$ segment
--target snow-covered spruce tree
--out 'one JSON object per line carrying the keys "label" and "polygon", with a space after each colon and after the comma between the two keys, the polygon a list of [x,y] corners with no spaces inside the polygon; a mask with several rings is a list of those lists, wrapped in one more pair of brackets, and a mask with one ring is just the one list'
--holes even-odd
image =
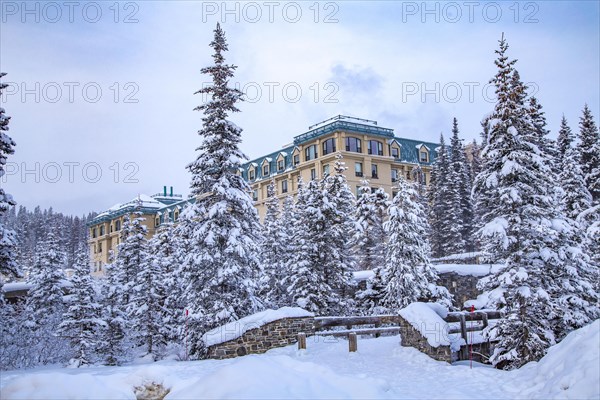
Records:
{"label": "snow-covered spruce tree", "polygon": [[144,252],[146,258],[142,259],[132,285],[129,306],[127,310],[132,336],[137,344],[144,347],[144,356],[148,356],[155,360],[162,357],[167,343],[168,331],[165,321],[165,313],[164,304],[166,296],[165,277],[169,274],[170,262],[170,248],[168,228],[161,228],[151,241],[146,244],[147,250],[139,253],[144,257]]}
{"label": "snow-covered spruce tree", "polygon": [[144,219],[140,210],[141,205],[138,205],[132,215],[126,214],[123,218],[123,223],[120,235],[120,239],[114,264],[116,277],[119,283],[122,299],[122,303],[126,308],[131,305],[134,282],[139,271],[146,266],[148,257],[146,236],[147,232],[147,228],[143,223]]}
{"label": "snow-covered spruce tree", "polygon": [[224,52],[228,50],[224,33],[218,23],[212,43],[214,65],[201,69],[202,73],[210,75],[213,83],[195,93],[210,95],[209,101],[195,109],[203,112],[203,126],[198,132],[202,139],[197,158],[188,167],[192,175],[191,190],[197,201],[191,208],[194,223],[190,249],[184,265],[186,304],[190,310],[193,335],[191,339],[191,355],[199,358],[203,353],[203,344],[200,339],[201,335],[208,330],[246,316],[262,308],[262,304],[255,294],[259,268],[259,262],[257,245],[260,241],[261,227],[256,210],[250,197],[248,184],[237,173],[242,161],[247,159],[238,148],[241,138],[241,129],[227,119],[230,113],[239,112],[236,103],[242,100],[243,93],[229,86],[229,81],[233,76],[236,67],[225,63]]}
{"label": "snow-covered spruce tree", "polygon": [[332,305],[337,299],[334,289],[330,285],[325,275],[324,264],[321,258],[325,256],[326,239],[326,225],[325,218],[320,209],[325,191],[321,189],[319,182],[312,180],[305,186],[299,186],[297,203],[295,209],[295,223],[299,225],[294,242],[294,250],[290,262],[290,274],[287,282],[287,290],[293,304],[320,315],[327,315]]}
{"label": "snow-covered spruce tree", "polygon": [[[14,231],[3,226],[2,221],[2,216],[8,211],[10,207],[16,204],[11,195],[7,193],[0,186],[0,288],[3,286],[2,275],[10,277],[20,277],[21,273],[16,261],[17,241],[17,237]],[[0,178],[4,177],[7,156],[14,154],[14,147],[16,144],[11,137],[7,134],[10,117],[6,115],[4,108],[0,107]],[[8,85],[0,82],[0,97],[2,96],[2,92]],[[0,79],[7,74],[0,71]]]}
{"label": "snow-covered spruce tree", "polygon": [[529,98],[527,110],[528,116],[532,125],[532,144],[537,145],[539,149],[551,163],[550,166],[555,176],[559,174],[560,168],[557,168],[557,164],[556,160],[558,156],[558,151],[556,142],[549,138],[550,131],[547,128],[547,122],[545,117],[545,113],[542,106],[539,101],[534,95]]}
{"label": "snow-covered spruce tree", "polygon": [[103,283],[102,288],[102,307],[101,318],[103,322],[103,327],[99,336],[99,344],[97,352],[101,362],[107,365],[119,365],[130,358],[130,352],[128,346],[125,345],[127,329],[127,315],[125,310],[126,305],[122,303],[123,295],[123,289],[120,279],[118,268],[115,264],[107,264],[105,267],[106,278]]}
{"label": "snow-covered spruce tree", "polygon": [[[500,339],[490,360],[497,367],[512,369],[542,357],[555,339],[593,315],[593,308],[589,307],[594,295],[583,271],[589,268],[570,235],[574,229],[560,212],[553,190],[551,162],[532,140],[534,128],[524,107],[526,95],[525,89],[513,67],[515,61],[509,61],[505,54],[508,46],[503,37],[497,58],[498,73],[492,81],[496,86],[497,101],[492,121],[489,142],[484,151],[484,168],[475,181],[475,191],[486,206],[485,225],[481,230],[487,250],[499,258],[506,259],[505,267],[498,273],[481,281],[482,287],[488,290],[499,289],[505,292],[499,306],[506,313],[498,324],[486,329],[486,334]],[[571,308],[566,314],[562,309],[567,303]],[[560,313],[568,316],[560,319]]]}
{"label": "snow-covered spruce tree", "polygon": [[57,335],[59,326],[65,307],[64,295],[65,277],[63,271],[64,261],[64,255],[60,250],[57,239],[53,232],[50,232],[45,241],[39,244],[36,261],[29,277],[30,289],[26,300],[25,313],[29,316],[26,326],[33,339],[32,353],[35,357],[35,364],[43,364],[63,362],[68,348],[66,341],[61,337]]}
{"label": "snow-covered spruce tree", "polygon": [[283,284],[283,277],[287,276],[286,261],[289,239],[285,226],[281,218],[279,198],[278,200],[274,180],[267,187],[266,213],[263,225],[263,240],[260,247],[261,251],[262,275],[260,283],[260,297],[265,301],[265,305],[271,308],[278,308],[288,304],[287,292]]}
{"label": "snow-covered spruce tree", "polygon": [[360,270],[373,270],[380,268],[384,265],[385,252],[387,237],[383,226],[387,213],[387,209],[390,203],[388,194],[381,188],[372,191],[368,181],[363,180],[359,196],[356,205],[356,233],[353,240],[357,257],[357,265]]}
{"label": "snow-covered spruce tree", "polygon": [[341,300],[337,312],[342,313],[351,312],[353,299],[351,295],[352,273],[356,268],[356,262],[352,248],[348,244],[348,240],[355,236],[357,227],[355,218],[356,206],[356,198],[349,187],[345,174],[346,167],[342,156],[339,152],[335,158],[333,175],[327,175],[323,180],[324,188],[327,192],[324,198],[324,202],[321,206],[322,212],[325,216],[328,226],[326,227],[329,247],[328,253],[325,257],[326,262],[325,269],[326,277],[330,280],[330,284],[338,293]]}
{"label": "snow-covered spruce tree", "polygon": [[572,132],[564,115],[562,117],[556,145],[557,147],[557,157],[555,161],[559,168],[562,168],[563,159],[568,150],[573,146],[574,139],[574,135]]}
{"label": "snow-covered spruce tree", "polygon": [[580,120],[579,142],[578,149],[581,166],[587,187],[592,196],[594,204],[600,203],[600,135],[591,112],[587,104],[584,107],[583,114]]}
{"label": "snow-covered spruce tree", "polygon": [[385,223],[388,239],[385,268],[382,274],[384,288],[381,305],[387,312],[396,313],[410,303],[420,300],[432,299],[436,294],[434,288],[437,277],[435,270],[431,267],[428,256],[430,250],[426,235],[427,231],[427,220],[422,206],[418,200],[418,194],[414,187],[403,179],[398,180],[398,193],[393,200],[388,212],[389,220]]}
{"label": "snow-covered spruce tree", "polygon": [[98,300],[90,273],[90,264],[87,247],[79,247],[74,265],[74,273],[71,278],[70,299],[67,310],[62,317],[62,321],[58,327],[58,333],[70,341],[71,347],[71,355],[70,366],[77,367],[85,366],[96,362],[97,358],[96,351],[99,345],[99,341],[102,331],[106,326],[101,317],[101,306]]}
{"label": "snow-covered spruce tree", "polygon": [[446,245],[449,239],[447,220],[448,211],[445,204],[448,192],[447,187],[449,183],[449,159],[444,137],[442,133],[440,137],[440,146],[438,149],[438,155],[433,165],[428,193],[429,208],[430,238],[433,257],[441,257],[445,255]]}
{"label": "snow-covered spruce tree", "polygon": [[570,146],[570,144],[566,144],[565,152],[562,156],[562,162],[560,170],[559,181],[563,191],[561,202],[564,213],[573,220],[577,220],[580,213],[590,208],[592,203],[592,197],[586,186],[583,173],[577,159],[578,154],[575,149]]}
{"label": "snow-covered spruce tree", "polygon": [[152,347],[156,347],[154,344],[165,344],[161,342],[176,341],[179,337],[180,319],[184,313],[181,306],[181,278],[179,273],[178,252],[184,249],[185,245],[178,247],[177,236],[174,231],[176,229],[170,221],[165,221],[160,227],[158,231],[148,243],[149,251],[149,262],[155,264],[154,269],[160,271],[159,282],[156,283],[156,293],[163,292],[159,297],[161,303],[153,304],[153,308],[159,310],[161,324],[159,332],[161,337],[155,340]]}
{"label": "snow-covered spruce tree", "polygon": [[471,181],[470,170],[464,147],[459,137],[458,121],[454,117],[450,150],[449,181],[449,191],[448,216],[450,224],[450,233],[452,238],[448,245],[447,252],[453,254],[458,253],[462,253],[468,250],[473,250],[471,243],[471,239],[473,227],[473,209],[471,201]]}

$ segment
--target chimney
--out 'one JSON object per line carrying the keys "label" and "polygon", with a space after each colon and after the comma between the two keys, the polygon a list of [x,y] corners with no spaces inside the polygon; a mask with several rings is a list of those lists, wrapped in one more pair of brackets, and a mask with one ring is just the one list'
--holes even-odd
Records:
{"label": "chimney", "polygon": [[173,188],[171,185],[170,190],[170,197],[173,197]]}
{"label": "chimney", "polygon": [[165,198],[167,195],[167,186],[164,186],[163,189],[163,194]]}

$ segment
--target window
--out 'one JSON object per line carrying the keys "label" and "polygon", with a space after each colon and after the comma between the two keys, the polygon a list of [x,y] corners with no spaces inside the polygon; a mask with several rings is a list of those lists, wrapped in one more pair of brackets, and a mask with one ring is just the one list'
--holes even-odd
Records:
{"label": "window", "polygon": [[391,178],[392,182],[396,182],[398,179],[398,170],[396,169],[392,169],[391,172]]}
{"label": "window", "polygon": [[102,242],[98,242],[98,253],[102,253]]}
{"label": "window", "polygon": [[105,229],[104,225],[101,225],[100,228],[100,236],[103,236],[105,233]]}
{"label": "window", "polygon": [[285,162],[284,159],[282,159],[277,162],[277,169],[279,172],[283,171],[285,166]]}
{"label": "window", "polygon": [[399,149],[396,147],[391,147],[391,153],[392,157],[396,158],[397,160],[399,157]]}
{"label": "window", "polygon": [[406,179],[409,180],[411,179],[410,173],[411,172],[407,170],[406,175]]}
{"label": "window", "polygon": [[347,137],[345,141],[346,147],[346,151],[361,153],[362,152],[361,145],[361,140],[357,138],[351,137]]}
{"label": "window", "polygon": [[420,162],[428,162],[428,153],[425,151],[420,151]]}
{"label": "window", "polygon": [[109,232],[112,233],[113,231],[113,226],[111,223],[109,226]]}
{"label": "window", "polygon": [[308,161],[314,159],[318,157],[317,148],[317,146],[315,145],[311,145],[305,148],[305,161]]}
{"label": "window", "polygon": [[327,165],[323,165],[323,176],[329,175],[330,171],[330,167],[329,164],[325,164]]}
{"label": "window", "polygon": [[329,154],[334,152],[336,151],[336,147],[335,138],[331,138],[326,140],[322,143],[323,147],[323,155]]}
{"label": "window", "polygon": [[97,247],[95,243],[93,246],[93,252],[96,253],[97,253]]}
{"label": "window", "polygon": [[115,230],[118,231],[121,229],[121,222],[120,220],[116,220],[115,223]]}
{"label": "window", "polygon": [[177,211],[175,211],[174,214],[174,221],[177,221],[179,216],[179,212]]}
{"label": "window", "polygon": [[258,190],[256,189],[255,188],[252,192],[252,197],[253,201],[258,201]]}
{"label": "window", "polygon": [[422,179],[422,183],[423,185],[427,185],[427,178],[425,173],[422,173],[421,175]]}
{"label": "window", "polygon": [[293,157],[293,160],[294,166],[298,165],[300,162],[300,156],[299,154],[295,154]]}
{"label": "window", "polygon": [[398,192],[397,191],[393,191],[392,194],[392,198],[395,198],[397,196]]}
{"label": "window", "polygon": [[371,167],[371,177],[375,179],[379,178],[378,177],[378,166],[376,164],[372,164]]}
{"label": "window", "polygon": [[311,169],[311,180],[315,180],[316,178],[316,169],[312,168],[314,169]]}
{"label": "window", "polygon": [[382,156],[383,154],[383,145],[381,142],[374,140],[369,140],[367,144],[368,144],[368,154],[374,155],[378,155]]}
{"label": "window", "polygon": [[283,180],[281,184],[282,184],[282,193],[287,193],[288,191],[288,184],[287,180]]}
{"label": "window", "polygon": [[97,236],[97,232],[96,228],[93,228],[92,231],[92,238],[96,238]]}
{"label": "window", "polygon": [[363,172],[362,163],[358,162],[356,162],[355,165],[355,176],[357,177],[361,177],[363,176]]}
{"label": "window", "polygon": [[255,178],[255,171],[256,170],[252,169],[248,171],[248,174],[249,180],[254,180]]}
{"label": "window", "polygon": [[155,219],[155,227],[158,227],[160,224],[160,219],[161,218],[157,217]]}
{"label": "window", "polygon": [[269,174],[269,165],[268,163],[263,165],[263,176],[268,176]]}
{"label": "window", "polygon": [[356,190],[355,194],[357,198],[361,198],[360,197],[362,193],[362,188],[360,186],[356,186]]}

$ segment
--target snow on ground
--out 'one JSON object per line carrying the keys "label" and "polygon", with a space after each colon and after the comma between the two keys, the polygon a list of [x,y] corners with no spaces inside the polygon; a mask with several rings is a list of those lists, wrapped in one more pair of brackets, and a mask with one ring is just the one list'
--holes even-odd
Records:
{"label": "snow on ground", "polygon": [[434,264],[433,267],[437,270],[438,274],[453,272],[463,276],[469,275],[474,276],[485,276],[497,272],[504,266],[499,264]]}
{"label": "snow on ground", "polygon": [[202,338],[206,346],[210,346],[236,339],[243,335],[247,331],[260,327],[268,323],[285,318],[310,317],[315,314],[298,307],[283,307],[276,310],[269,309],[249,316],[216,328],[204,334]]}
{"label": "snow on ground", "polygon": [[433,360],[414,349],[399,347],[399,336],[370,339],[359,338],[357,353],[349,353],[347,342],[343,339],[316,337],[307,338],[307,351],[298,351],[295,345],[272,350],[262,355],[253,355],[227,360],[210,360],[190,362],[163,361],[152,364],[78,369],[38,369],[27,371],[5,371],[0,376],[0,399],[135,399],[133,387],[149,381],[160,382],[172,390],[165,399],[236,398],[321,398],[444,399],[491,398],[498,399],[529,398],[544,399],[559,398],[596,399],[600,398],[599,343],[600,320],[570,335],[561,343],[549,350],[549,354],[538,363],[531,363],[519,370],[507,372],[496,370],[475,362],[473,370],[464,362],[454,365]]}

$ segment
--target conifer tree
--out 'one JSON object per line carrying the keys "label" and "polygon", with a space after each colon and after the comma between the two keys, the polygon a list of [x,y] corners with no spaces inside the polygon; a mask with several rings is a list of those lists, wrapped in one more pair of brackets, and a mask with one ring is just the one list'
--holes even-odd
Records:
{"label": "conifer tree", "polygon": [[576,220],[582,212],[590,208],[592,203],[592,197],[585,184],[584,175],[577,160],[577,151],[568,144],[562,159],[561,172],[559,176],[559,180],[563,190],[563,193],[561,201],[563,210],[567,217]]}
{"label": "conifer tree", "polygon": [[90,264],[87,247],[79,247],[74,265],[74,274],[71,279],[70,302],[68,308],[62,317],[62,321],[58,327],[61,336],[68,338],[71,344],[72,357],[69,363],[71,366],[78,367],[89,365],[96,361],[96,350],[99,345],[99,337],[105,325],[101,318],[101,305],[99,304],[90,272]]}
{"label": "conifer tree", "polygon": [[122,304],[129,308],[131,303],[134,284],[138,272],[147,265],[148,254],[146,234],[147,236],[147,228],[143,223],[144,219],[139,204],[133,214],[133,220],[128,213],[123,218],[123,223],[120,235],[120,240],[115,261],[115,272],[120,286],[120,290],[122,297]]}
{"label": "conifer tree", "polygon": [[362,181],[361,193],[357,201],[356,217],[357,227],[355,238],[353,240],[357,256],[357,260],[358,268],[362,270],[374,270],[380,268],[384,265],[385,251],[387,239],[385,231],[383,227],[389,205],[389,197],[382,187],[372,192],[368,181]]}
{"label": "conifer tree", "polygon": [[[21,276],[21,272],[16,261],[17,241],[17,237],[14,231],[3,226],[2,216],[7,213],[10,207],[16,204],[11,195],[7,193],[0,186],[0,287],[3,285],[2,276],[17,277]],[[16,144],[11,137],[7,134],[10,117],[6,115],[4,108],[0,107],[0,178],[4,177],[7,156],[14,154],[14,147]],[[0,82],[0,97],[2,97],[2,91],[9,85]],[[0,71],[0,79],[7,74]]]}
{"label": "conifer tree", "polygon": [[156,319],[161,321],[162,325],[159,330],[158,340],[154,340],[154,343],[164,344],[165,341],[175,341],[179,336],[180,319],[184,313],[181,306],[181,279],[179,271],[178,250],[185,250],[185,245],[178,249],[179,244],[176,239],[175,228],[170,221],[165,221],[160,227],[155,235],[148,243],[150,258],[149,262],[154,264],[155,271],[160,271],[159,281],[155,283],[156,290],[155,293],[163,293],[158,297],[162,300],[153,306],[161,316]]}
{"label": "conifer tree", "polygon": [[583,114],[580,120],[579,143],[578,148],[581,167],[587,187],[593,199],[595,205],[600,201],[600,134],[590,110],[586,103],[584,107]]}
{"label": "conifer tree", "polygon": [[287,244],[289,240],[286,229],[281,217],[279,200],[278,200],[274,180],[267,187],[266,215],[264,221],[264,238],[261,247],[261,255],[263,274],[261,281],[261,297],[269,307],[278,308],[288,304],[287,292],[283,284],[283,277],[287,276],[286,264]]}
{"label": "conifer tree", "polygon": [[389,220],[384,224],[389,237],[385,268],[382,274],[384,288],[381,304],[388,312],[395,313],[413,302],[434,297],[434,292],[430,285],[434,285],[437,278],[437,274],[430,264],[428,257],[430,249],[426,238],[427,226],[426,218],[422,206],[418,200],[418,193],[413,187],[401,178],[398,183],[398,193],[393,200],[388,212]]}
{"label": "conifer tree", "polygon": [[63,339],[57,335],[58,329],[65,307],[64,294],[63,290],[65,279],[63,271],[64,255],[60,250],[57,239],[53,232],[49,232],[46,242],[40,243],[36,262],[29,278],[29,283],[31,284],[26,301],[25,312],[29,318],[26,325],[30,333],[35,339],[33,352],[37,357],[36,363],[44,364],[62,362],[68,347]]}
{"label": "conifer tree", "polygon": [[[492,120],[489,142],[484,151],[484,167],[475,182],[475,190],[487,211],[484,217],[485,226],[481,229],[488,252],[506,260],[504,268],[495,275],[482,280],[482,287],[489,290],[498,289],[505,293],[499,305],[506,313],[496,326],[485,329],[487,334],[498,339],[491,361],[497,367],[512,369],[542,357],[549,346],[571,329],[595,314],[589,303],[594,297],[588,278],[589,266],[576,248],[576,243],[569,235],[573,228],[560,211],[553,190],[551,161],[535,142],[537,133],[525,108],[526,90],[514,68],[515,61],[508,61],[506,41],[502,38],[496,62],[498,72],[493,80],[498,98]],[[559,311],[567,302],[573,309],[568,312],[568,318],[560,318]]]}
{"label": "conifer tree", "polygon": [[330,275],[331,285],[341,296],[339,312],[349,312],[352,307],[351,303],[352,299],[350,286],[353,278],[352,271],[356,270],[356,263],[352,248],[348,244],[348,238],[356,237],[356,222],[355,217],[356,199],[349,186],[344,172],[347,168],[340,153],[337,153],[334,165],[334,174],[326,176],[323,180],[323,186],[327,193],[324,196],[324,202],[321,207],[327,221],[327,235],[330,248],[326,258],[328,265],[325,265],[326,273]]}
{"label": "conifer tree", "polygon": [[564,115],[563,114],[561,121],[560,129],[559,129],[557,141],[557,158],[556,163],[562,168],[563,159],[568,150],[572,147],[574,140],[574,135],[572,132]]}
{"label": "conifer tree", "polygon": [[103,323],[103,328],[99,337],[98,355],[102,362],[107,365],[119,365],[129,359],[129,353],[126,345],[127,323],[128,319],[125,309],[126,305],[122,303],[123,295],[123,289],[120,279],[120,275],[116,265],[108,263],[105,267],[106,278],[102,287],[102,311],[101,316]]}
{"label": "conifer tree", "polygon": [[248,184],[237,173],[242,161],[248,158],[239,150],[242,130],[228,119],[229,114],[240,111],[235,104],[242,100],[242,92],[229,86],[229,81],[234,75],[235,66],[225,63],[224,54],[228,49],[224,33],[218,23],[212,43],[214,64],[200,71],[212,77],[212,83],[195,93],[209,95],[209,101],[195,109],[204,113],[202,118],[203,126],[198,132],[202,139],[197,158],[187,167],[192,174],[191,191],[197,201],[191,208],[193,224],[190,247],[192,251],[186,257],[183,274],[185,282],[186,306],[190,309],[194,335],[191,352],[193,357],[201,357],[204,351],[200,337],[205,332],[220,325],[242,318],[262,308],[262,304],[255,295],[259,268],[257,244],[260,240],[261,228],[256,210],[250,197]]}
{"label": "conifer tree", "polygon": [[448,221],[447,220],[448,211],[446,207],[447,188],[449,181],[449,161],[447,151],[443,134],[440,137],[440,146],[438,150],[438,155],[433,165],[432,169],[429,189],[428,194],[428,200],[430,204],[429,210],[430,232],[430,237],[433,257],[441,257],[445,255],[446,245],[449,239]]}
{"label": "conifer tree", "polygon": [[128,310],[128,315],[133,336],[137,343],[144,347],[145,354],[157,360],[164,354],[164,350],[167,343],[168,329],[165,325],[165,313],[164,304],[166,296],[166,290],[164,278],[169,272],[170,265],[169,260],[169,248],[168,239],[165,234],[169,228],[163,227],[154,237],[152,241],[147,244],[148,248],[146,258],[142,260],[134,278]]}

